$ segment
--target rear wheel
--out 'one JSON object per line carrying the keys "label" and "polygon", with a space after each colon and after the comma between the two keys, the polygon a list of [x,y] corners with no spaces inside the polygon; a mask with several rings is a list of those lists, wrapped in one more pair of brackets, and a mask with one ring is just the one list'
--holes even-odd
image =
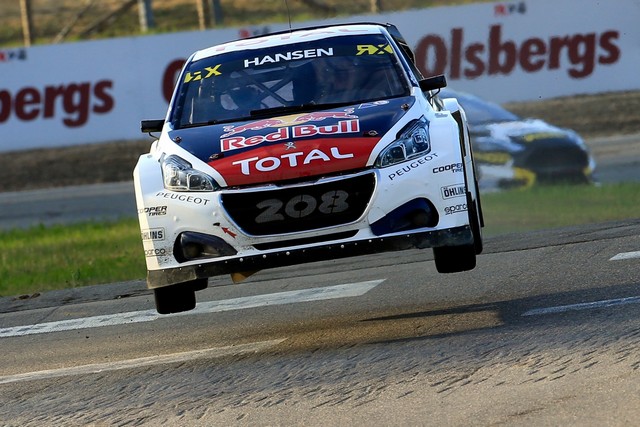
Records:
{"label": "rear wheel", "polygon": [[195,291],[207,288],[207,279],[197,279],[192,281],[177,284],[165,287],[154,289],[154,293],[156,309],[159,314],[167,314],[188,311],[194,309],[196,305]]}
{"label": "rear wheel", "polygon": [[469,221],[472,232],[473,233],[475,253],[478,254],[482,253],[483,249],[483,242],[481,222],[480,216],[478,213],[478,204],[474,201],[468,203],[469,208]]}

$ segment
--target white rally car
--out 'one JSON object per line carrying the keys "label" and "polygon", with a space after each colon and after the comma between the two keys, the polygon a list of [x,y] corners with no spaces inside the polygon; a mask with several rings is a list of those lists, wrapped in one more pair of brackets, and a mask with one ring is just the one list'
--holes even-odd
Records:
{"label": "white rally car", "polygon": [[447,84],[442,76],[423,79],[413,62],[413,54],[396,28],[388,24],[350,24],[302,29],[235,41],[196,52],[187,60],[179,78],[165,120],[143,120],[142,132],[162,132],[147,154],[141,155],[134,172],[136,201],[148,273],[147,286],[154,291],[157,311],[166,314],[195,308],[195,291],[206,288],[208,277],[230,273],[234,283],[261,269],[377,252],[413,248],[433,248],[436,266],[439,272],[455,272],[473,269],[482,247],[481,229],[483,221],[465,114],[455,99],[440,99],[436,93]]}

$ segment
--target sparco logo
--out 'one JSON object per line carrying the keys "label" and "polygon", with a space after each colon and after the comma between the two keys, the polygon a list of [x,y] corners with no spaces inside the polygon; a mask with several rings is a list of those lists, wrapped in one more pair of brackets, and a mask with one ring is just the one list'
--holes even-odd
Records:
{"label": "sparco logo", "polygon": [[459,205],[448,206],[444,208],[445,214],[448,215],[453,214],[459,212],[467,211],[467,204],[457,204]]}
{"label": "sparco logo", "polygon": [[144,251],[146,257],[167,256],[171,255],[172,253],[170,249],[169,250],[165,248],[156,248],[152,249],[147,249]]}
{"label": "sparco logo", "polygon": [[443,199],[447,199],[452,198],[464,196],[466,192],[466,188],[464,184],[458,184],[451,186],[441,187],[441,191]]}

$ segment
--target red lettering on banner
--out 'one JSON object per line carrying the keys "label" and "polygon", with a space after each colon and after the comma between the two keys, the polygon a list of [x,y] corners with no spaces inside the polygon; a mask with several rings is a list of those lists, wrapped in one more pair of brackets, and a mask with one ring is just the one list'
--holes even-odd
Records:
{"label": "red lettering on banner", "polygon": [[0,89],[0,123],[9,120],[13,114],[19,121],[32,121],[40,118],[49,119],[62,115],[62,121],[64,125],[71,128],[83,126],[88,120],[91,113],[104,114],[110,112],[113,108],[115,103],[110,91],[114,83],[109,80],[102,80],[94,84],[87,82],[56,86],[46,86],[43,90],[33,87],[25,87],[18,90],[13,95],[8,89]]}
{"label": "red lettering on banner", "polygon": [[551,37],[546,40],[536,37],[530,38],[520,42],[508,39],[504,36],[501,25],[494,25],[489,28],[488,43],[465,43],[463,28],[452,28],[450,40],[446,41],[440,35],[428,34],[419,41],[415,49],[417,65],[424,75],[447,74],[453,81],[464,77],[470,79],[486,75],[508,75],[518,68],[530,73],[536,72],[545,68],[549,70],[560,69],[563,63],[567,63],[567,74],[573,78],[585,78],[592,74],[598,64],[605,65],[616,63],[622,54],[616,42],[620,36],[618,31],[612,30],[601,33],[577,34]]}
{"label": "red lettering on banner", "polygon": [[168,65],[163,74],[162,85],[162,92],[165,100],[168,104],[171,99],[176,82],[180,72],[186,61],[185,59],[178,59],[173,61]]}

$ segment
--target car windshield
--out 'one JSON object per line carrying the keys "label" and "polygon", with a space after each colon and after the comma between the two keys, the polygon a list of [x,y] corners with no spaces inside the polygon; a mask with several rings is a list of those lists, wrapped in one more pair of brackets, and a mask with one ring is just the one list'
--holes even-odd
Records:
{"label": "car windshield", "polygon": [[467,119],[470,125],[480,125],[490,123],[512,121],[520,120],[520,118],[515,114],[494,103],[485,100],[470,94],[460,92],[456,92],[446,89],[441,92],[440,97],[450,97],[457,98],[460,104],[463,108],[467,116]]}
{"label": "car windshield", "polygon": [[253,117],[306,109],[319,109],[408,95],[409,87],[394,50],[383,35],[360,35],[335,37],[295,44],[282,45],[258,50],[245,50],[208,57],[191,63],[186,70],[180,83],[172,120],[177,128],[243,120]]}

